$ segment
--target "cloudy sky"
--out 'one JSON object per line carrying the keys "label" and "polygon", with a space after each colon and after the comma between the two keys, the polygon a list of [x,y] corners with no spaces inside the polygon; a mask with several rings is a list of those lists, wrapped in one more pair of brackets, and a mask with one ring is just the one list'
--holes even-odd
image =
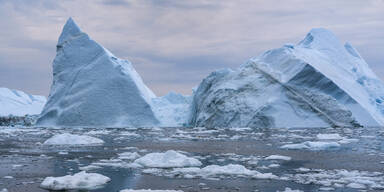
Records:
{"label": "cloudy sky", "polygon": [[71,16],[82,29],[94,39],[119,57],[130,60],[145,82],[158,95],[163,95],[172,90],[188,94],[207,75],[213,70],[226,67],[235,68],[250,58],[258,55],[266,50],[279,47],[286,43],[298,43],[311,28],[323,27],[331,30],[343,41],[347,41],[356,47],[379,77],[384,78],[384,0],[272,0],[196,0],[190,1],[172,0],[67,0],[63,1],[41,0],[0,0],[0,87],[18,89],[35,94],[48,95],[52,77],[51,63],[55,55],[56,43],[66,19]]}

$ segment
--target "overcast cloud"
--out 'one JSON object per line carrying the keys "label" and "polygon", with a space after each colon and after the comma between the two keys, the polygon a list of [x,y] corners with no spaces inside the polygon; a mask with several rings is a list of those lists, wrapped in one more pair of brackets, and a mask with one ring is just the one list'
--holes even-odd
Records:
{"label": "overcast cloud", "polygon": [[238,0],[234,1],[216,0],[195,0],[191,1],[169,0],[70,0],[62,1],[40,0],[0,0],[0,86],[17,89],[36,94],[48,95],[52,77],[51,63],[54,57],[57,39],[67,18],[71,16],[81,28],[94,39],[119,57],[130,60],[145,82],[158,95],[163,95],[172,90],[188,94],[207,75],[216,69],[229,67],[235,68],[250,58],[256,56],[269,49],[281,47],[284,43],[298,43],[311,28],[324,27],[330,29],[343,41],[347,41],[354,45],[380,78],[384,79],[384,0],[324,0],[320,1],[300,0]]}

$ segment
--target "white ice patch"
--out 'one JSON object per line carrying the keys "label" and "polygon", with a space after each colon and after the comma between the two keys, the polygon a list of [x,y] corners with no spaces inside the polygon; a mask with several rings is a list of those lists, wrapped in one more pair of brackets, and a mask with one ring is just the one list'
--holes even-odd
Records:
{"label": "white ice patch", "polygon": [[269,160],[279,160],[290,161],[292,158],[288,156],[276,155],[271,155],[267,157],[264,159]]}
{"label": "white ice patch", "polygon": [[306,142],[295,144],[287,144],[282,146],[281,148],[286,149],[300,149],[317,150],[324,150],[336,148],[340,147],[340,144],[336,142],[318,142],[306,141]]}
{"label": "white ice patch", "polygon": [[62,133],[64,134],[59,134],[54,136],[50,138],[43,143],[46,145],[87,145],[102,144],[105,142],[102,140],[94,137],[82,135],[77,135],[66,133]]}
{"label": "white ice patch", "polygon": [[134,163],[136,163],[146,167],[168,168],[177,167],[188,167],[201,166],[202,164],[200,161],[194,158],[188,157],[187,156],[172,150],[170,150],[163,153],[151,153],[144,156],[134,161]]}
{"label": "white ice patch", "polygon": [[40,186],[41,187],[45,189],[54,190],[72,190],[76,189],[83,190],[89,190],[96,189],[103,186],[105,184],[111,180],[110,178],[100,174],[94,173],[87,173],[84,171],[71,175],[70,175],[59,177],[48,177],[44,179]]}

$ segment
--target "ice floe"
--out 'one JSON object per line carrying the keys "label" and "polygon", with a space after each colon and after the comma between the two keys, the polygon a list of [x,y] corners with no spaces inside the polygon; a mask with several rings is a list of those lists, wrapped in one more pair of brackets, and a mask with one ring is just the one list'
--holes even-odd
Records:
{"label": "ice floe", "polygon": [[59,134],[54,136],[50,138],[43,143],[46,145],[87,145],[102,144],[105,142],[102,140],[94,137],[83,135],[77,135],[66,133],[62,133],[64,134]]}
{"label": "ice floe", "polygon": [[187,157],[187,156],[175,151],[171,150],[170,150],[163,153],[151,153],[144,156],[134,161],[134,163],[140,164],[141,165],[145,167],[169,168],[176,167],[188,167],[201,166],[202,164],[199,160],[191,157]]}
{"label": "ice floe", "polygon": [[267,157],[264,159],[269,160],[281,160],[288,161],[292,159],[292,158],[288,156],[276,155],[271,155]]}
{"label": "ice floe", "polygon": [[103,186],[105,184],[111,180],[110,178],[100,174],[96,173],[87,173],[84,171],[72,175],[68,175],[60,177],[48,177],[44,179],[40,186],[41,187],[45,189],[54,190],[74,190],[72,189],[87,190],[96,189]]}
{"label": "ice floe", "polygon": [[295,144],[287,144],[282,146],[281,148],[286,149],[300,149],[317,150],[324,150],[329,149],[336,148],[340,147],[340,144],[336,142],[331,142],[313,141],[306,141],[306,142]]}

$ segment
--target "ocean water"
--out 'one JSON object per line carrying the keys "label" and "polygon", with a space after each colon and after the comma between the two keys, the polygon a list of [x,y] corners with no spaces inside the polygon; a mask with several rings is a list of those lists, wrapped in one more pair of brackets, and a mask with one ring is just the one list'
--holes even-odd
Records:
{"label": "ocean water", "polygon": [[[332,191],[379,191],[384,189],[384,128],[379,127],[359,128],[286,128],[261,129],[241,128],[222,129],[192,128],[85,128],[67,129],[28,127],[0,127],[0,189],[5,188],[12,192],[23,191],[48,191],[38,187],[44,178],[50,176],[62,176],[79,172],[79,167],[90,165],[99,165],[98,169],[88,171],[102,174],[111,178],[110,182],[100,188],[89,191],[118,191],[122,189],[169,189],[189,191],[283,191],[288,188],[306,191],[317,191],[334,189]],[[270,179],[263,179],[250,175],[228,173],[208,175],[200,174],[191,175],[184,172],[177,172],[172,168],[161,168],[131,167],[133,160],[119,159],[119,154],[125,152],[136,152],[142,156],[154,152],[164,152],[168,150],[174,150],[199,160],[203,163],[202,167],[213,165],[225,166],[231,164],[241,165],[250,170],[262,173],[270,173],[277,177]],[[105,144],[92,146],[82,145],[63,145],[57,146],[43,145],[44,141],[53,136],[61,133],[68,133],[91,136],[104,140]],[[269,160],[265,158],[271,155],[289,156],[292,160]],[[295,149],[287,149],[282,146],[292,146],[292,144],[301,144]]]}

